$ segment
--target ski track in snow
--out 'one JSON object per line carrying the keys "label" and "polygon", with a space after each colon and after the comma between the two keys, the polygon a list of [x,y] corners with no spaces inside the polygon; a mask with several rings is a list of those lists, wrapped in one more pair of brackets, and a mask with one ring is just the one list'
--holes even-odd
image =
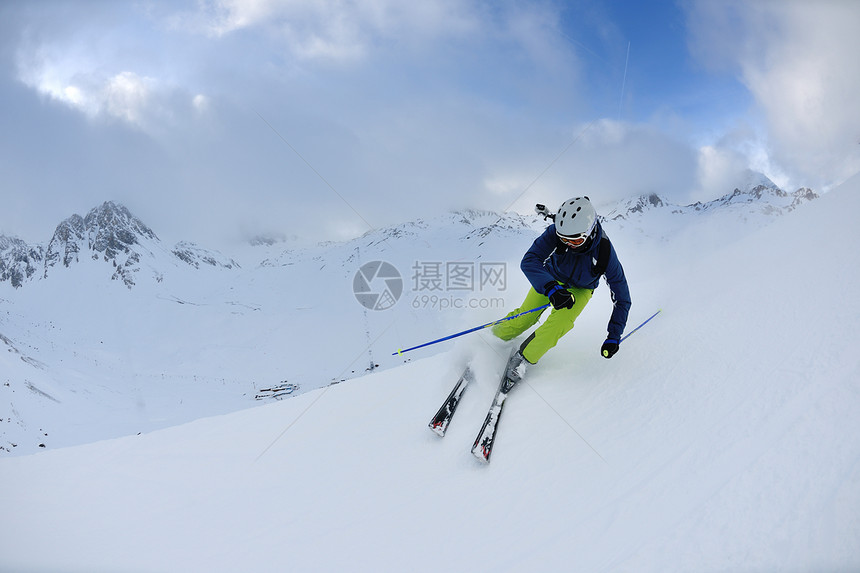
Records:
{"label": "ski track in snow", "polygon": [[[628,330],[662,306],[663,313],[628,340],[610,362],[598,356],[611,306],[603,284],[573,330],[510,394],[489,466],[476,461],[468,451],[493,397],[509,347],[484,332],[419,353],[411,362],[277,402],[135,435],[0,459],[0,503],[5,515],[0,544],[0,571],[574,571],[850,571],[860,569],[860,438],[855,414],[860,408],[858,337],[850,327],[859,315],[857,255],[860,241],[853,218],[860,207],[860,179],[856,179],[758,230],[707,223],[680,231],[684,241],[641,241],[635,229],[606,225],[630,280],[634,304]],[[59,365],[20,332],[6,332],[7,318],[0,326],[7,339],[2,365],[25,372],[30,385],[60,401],[42,406],[61,415],[64,404],[102,416],[106,409],[87,405],[90,399],[124,406],[123,393],[86,395],[83,380],[66,389],[50,376]],[[425,427],[470,358],[475,374],[443,439]],[[369,330],[396,329],[381,348],[426,337],[427,326],[404,317],[392,328],[382,314],[369,317]],[[146,421],[145,410],[170,411],[176,404],[156,404],[159,389],[140,391],[146,404],[120,413]],[[122,349],[110,342],[98,361],[121,373]],[[65,353],[83,378],[98,371],[105,388],[114,388],[108,375]],[[522,279],[511,276],[506,298],[515,306],[525,291]],[[84,324],[79,332],[50,340],[74,349],[77,335],[89,340],[94,333]],[[138,302],[156,316],[146,329],[169,316],[142,293]],[[234,354],[248,365],[256,344],[237,339]],[[210,354],[199,352],[172,364],[189,372]],[[446,316],[427,323],[442,334],[463,323]],[[48,371],[22,365],[20,353],[47,363]],[[224,411],[243,388],[225,384]],[[262,288],[247,295],[270,309]],[[157,381],[126,376],[122,380],[142,386]],[[261,336],[256,341],[268,352],[278,347]],[[262,367],[254,375],[280,378]],[[277,337],[274,323],[265,334]]]}

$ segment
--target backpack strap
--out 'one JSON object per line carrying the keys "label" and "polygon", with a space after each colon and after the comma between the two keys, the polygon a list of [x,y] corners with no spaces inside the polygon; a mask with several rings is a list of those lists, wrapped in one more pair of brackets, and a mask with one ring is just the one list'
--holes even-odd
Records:
{"label": "backpack strap", "polygon": [[604,235],[601,239],[598,248],[598,252],[596,261],[593,260],[594,264],[592,267],[592,272],[594,276],[599,277],[605,273],[608,267],[611,250],[611,243],[608,237]]}

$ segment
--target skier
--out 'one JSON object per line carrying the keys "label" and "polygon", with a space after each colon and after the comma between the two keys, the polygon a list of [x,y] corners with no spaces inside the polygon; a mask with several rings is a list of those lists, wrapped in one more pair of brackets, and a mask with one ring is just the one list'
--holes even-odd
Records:
{"label": "skier", "polygon": [[[600,352],[608,360],[618,351],[621,337],[626,324],[631,302],[627,281],[615,251],[597,219],[597,214],[588,197],[576,197],[563,203],[554,217],[554,221],[541,236],[537,238],[522,258],[521,269],[532,286],[521,305],[506,316],[511,316],[548,304],[552,306],[549,317],[520,346],[517,352],[512,355],[506,368],[507,377],[514,384],[521,379],[529,365],[533,365],[574,326],[574,322],[591,298],[601,276],[605,275],[614,305],[608,327],[608,334]],[[536,324],[543,311],[529,313],[495,325],[491,331],[502,340],[511,340]],[[544,208],[545,216],[552,217]]]}

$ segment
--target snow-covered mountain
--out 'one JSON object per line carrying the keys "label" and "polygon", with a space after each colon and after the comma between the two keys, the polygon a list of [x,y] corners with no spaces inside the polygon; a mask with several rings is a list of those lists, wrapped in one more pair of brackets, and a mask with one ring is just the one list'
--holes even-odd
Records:
{"label": "snow-covered mountain", "polygon": [[17,288],[23,285],[25,281],[36,275],[41,269],[44,258],[44,248],[40,246],[32,246],[17,238],[0,235],[0,282],[9,282],[13,287]]}
{"label": "snow-covered mountain", "polygon": [[[166,271],[176,266],[177,260],[199,270],[200,266],[227,269],[240,269],[239,263],[234,259],[187,241],[181,241],[171,248],[164,246],[153,230],[122,205],[109,201],[89,211],[85,217],[75,214],[58,224],[47,246],[29,245],[17,238],[0,235],[0,282],[7,281],[17,289],[30,281],[47,278],[58,265],[67,268],[85,258],[111,265],[111,280],[119,280],[129,288],[135,286],[135,277],[145,276],[151,280],[162,281]],[[687,215],[699,213],[715,213],[719,216],[766,222],[771,218],[789,212],[819,196],[806,187],[787,194],[764,175],[751,172],[746,185],[713,201],[683,206],[673,204],[656,193],[630,198],[608,209],[601,218],[623,228],[628,225],[662,236],[672,235],[678,228],[691,224]],[[339,243],[323,243],[319,260],[330,256],[325,250],[347,252],[356,245],[370,248],[393,240],[410,237],[426,241],[425,235],[438,228],[448,237],[454,228],[466,240],[475,239],[478,244],[489,235],[513,235],[539,227],[541,219],[535,216],[521,216],[514,213],[500,214],[488,211],[466,210],[438,217],[431,221],[417,220],[392,227],[368,232],[365,236],[346,245]],[[297,251],[284,248],[285,237],[280,236],[258,236],[249,241],[256,249],[251,255],[253,265],[273,266],[295,258]],[[275,258],[260,256],[260,252],[273,253]],[[298,256],[306,256],[307,249],[299,251]]]}
{"label": "snow-covered mountain", "polygon": [[[860,207],[860,177],[781,216],[737,216],[718,207],[693,213],[662,213],[676,230],[637,228],[629,219],[605,222],[632,286],[633,302],[629,330],[659,307],[664,312],[625,342],[609,362],[598,354],[612,305],[605,287],[599,287],[571,333],[533,369],[509,397],[490,466],[479,465],[468,451],[495,390],[509,347],[482,332],[415,352],[413,359],[388,355],[392,350],[494,319],[519,303],[527,287],[516,268],[521,252],[544,224],[499,220],[491,215],[456,216],[377,231],[348,243],[299,251],[254,251],[272,264],[218,270],[190,267],[157,283],[139,280],[131,291],[78,265],[20,288],[0,284],[0,406],[5,439],[24,426],[17,451],[31,452],[37,438],[50,450],[27,456],[0,456],[0,503],[8,520],[0,540],[0,570],[173,571],[438,571],[441,559],[446,571],[855,571],[860,569],[860,435],[857,428],[860,335],[844,326],[860,315],[860,267],[850,258],[860,247],[853,216]],[[384,312],[364,309],[351,292],[356,270],[381,256],[399,269],[404,281],[402,299]],[[476,373],[444,440],[425,426],[468,360]],[[448,290],[481,264],[509,263],[504,289],[497,281],[471,291]],[[286,378],[303,384],[294,397],[256,409],[250,388]],[[822,249],[817,241],[797,241],[823,227],[841,249]],[[442,307],[499,298],[504,306]],[[810,266],[828,271],[808,290]],[[329,385],[333,372],[356,379]],[[69,435],[88,445],[65,449]],[[220,281],[194,281],[201,272]],[[360,377],[370,362],[381,366]],[[447,262],[459,271],[446,277]]]}
{"label": "snow-covered mountain", "polygon": [[217,267],[232,268],[238,264],[217,252],[204,249],[192,243],[181,241],[171,251],[163,245],[155,232],[122,205],[109,201],[90,210],[84,217],[74,214],[58,224],[47,246],[28,245],[19,239],[0,235],[0,282],[8,280],[17,289],[29,281],[40,278],[45,279],[61,267],[70,267],[85,259],[102,262],[104,267],[111,269],[110,279],[120,281],[129,288],[135,286],[135,278],[145,274],[149,280],[161,280],[166,267],[174,266],[177,260],[196,268],[203,264]]}
{"label": "snow-covered mountain", "polygon": [[767,225],[775,216],[784,215],[820,196],[809,188],[800,188],[790,193],[783,190],[762,174],[750,172],[746,184],[719,198],[704,203],[698,202],[688,205],[677,205],[654,193],[630,198],[609,209],[603,217],[604,221],[611,221],[619,228],[632,228],[640,232],[667,238],[676,234],[679,229],[690,225],[690,215],[708,215],[708,224],[733,226],[737,220],[754,225]]}

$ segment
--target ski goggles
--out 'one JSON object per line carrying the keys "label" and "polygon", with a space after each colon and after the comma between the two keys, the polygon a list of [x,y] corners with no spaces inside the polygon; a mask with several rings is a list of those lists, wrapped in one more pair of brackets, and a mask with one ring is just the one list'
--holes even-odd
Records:
{"label": "ski goggles", "polygon": [[559,239],[565,244],[571,247],[579,247],[583,245],[591,234],[594,232],[596,225],[596,219],[588,231],[569,236],[558,235]]}
{"label": "ski goggles", "polygon": [[581,233],[570,237],[559,236],[560,240],[565,244],[572,247],[578,247],[583,245],[589,236],[585,233]]}

